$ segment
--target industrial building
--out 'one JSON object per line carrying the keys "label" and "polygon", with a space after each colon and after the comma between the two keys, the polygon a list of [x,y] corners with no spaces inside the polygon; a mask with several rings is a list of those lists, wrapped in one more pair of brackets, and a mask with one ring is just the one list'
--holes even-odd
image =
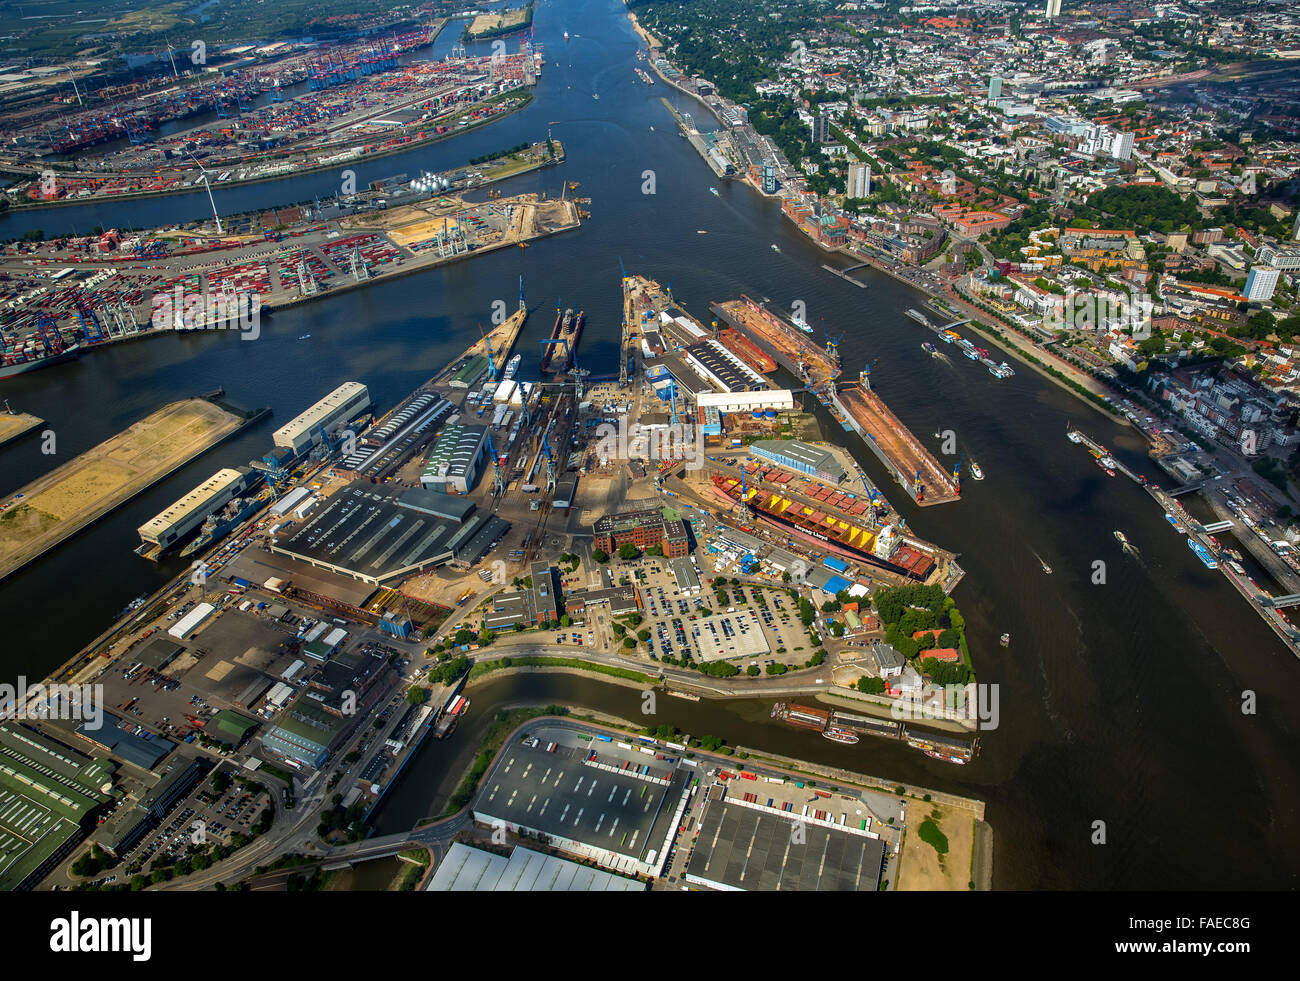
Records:
{"label": "industrial building", "polygon": [[662,545],[664,555],[670,558],[688,556],[690,550],[688,533],[684,522],[678,517],[668,517],[662,508],[655,507],[603,516],[597,520],[593,528],[595,548],[613,555],[621,545],[631,543],[643,550],[655,545]]}
{"label": "industrial building", "polygon": [[647,885],[636,879],[617,875],[520,846],[514,848],[508,858],[457,842],[452,844],[427,886],[426,891],[458,892],[463,891],[489,892],[500,891],[527,892],[553,891],[557,892],[644,891]]}
{"label": "industrial building", "polygon": [[487,373],[488,365],[488,360],[486,356],[477,355],[470,358],[458,369],[454,372],[448,383],[449,387],[465,389],[472,387]]}
{"label": "industrial building", "polygon": [[113,801],[115,764],[106,759],[92,759],[17,722],[0,724],[0,891],[29,890],[62,861],[77,846],[96,815]]}
{"label": "industrial building", "polygon": [[715,388],[728,393],[767,388],[767,382],[762,376],[721,343],[710,338],[689,345],[681,354],[685,364],[702,379]]}
{"label": "industrial building", "polygon": [[160,735],[152,735],[148,740],[135,732],[137,726],[108,711],[103,711],[103,717],[97,726],[88,721],[76,729],[77,734],[100,746],[113,756],[145,770],[150,770],[157,765],[176,747],[176,743]]}
{"label": "industrial building", "polygon": [[351,726],[348,718],[330,713],[318,702],[304,694],[300,694],[282,715],[275,726],[261,736],[261,741],[267,750],[315,769],[323,764],[331,751],[345,738]]}
{"label": "industrial building", "polygon": [[[825,800],[826,811],[813,811],[808,805],[792,810],[782,809],[763,782],[736,781],[734,787],[719,783],[709,788],[693,852],[686,868],[686,882],[720,891],[878,891],[886,844],[856,821],[851,826],[842,810],[847,802]],[[799,822],[802,841],[792,834],[792,822]]]}
{"label": "industrial building", "polygon": [[669,848],[687,804],[687,792],[695,771],[670,760],[657,760],[655,754],[644,755],[627,742],[583,742],[574,730],[544,727],[539,733],[507,745],[482,781],[471,810],[476,823],[513,832],[545,835],[551,846],[623,874],[659,876],[666,862]]}
{"label": "industrial building", "polygon": [[432,440],[441,425],[455,410],[454,404],[431,393],[419,393],[394,411],[383,425],[363,438],[355,451],[342,460],[336,470],[342,476],[382,483]]}
{"label": "industrial building", "polygon": [[477,483],[488,456],[488,427],[483,425],[454,423],[445,427],[429,456],[420,480],[422,487],[440,491],[454,491],[460,494],[468,494]]}
{"label": "industrial building", "polygon": [[485,628],[496,631],[523,626],[534,627],[543,622],[558,622],[560,613],[553,568],[545,561],[535,561],[530,566],[529,573],[530,585],[524,590],[496,593],[492,599],[492,608],[485,616]]}
{"label": "industrial building", "polygon": [[682,596],[691,596],[698,595],[701,590],[701,584],[694,565],[689,558],[683,557],[670,559],[669,565],[674,576],[678,593]]}
{"label": "industrial building", "polygon": [[793,391],[786,389],[764,389],[753,391],[721,392],[701,392],[696,398],[697,407],[703,410],[712,409],[724,413],[764,411],[768,410],[789,411],[794,409]]}
{"label": "industrial building", "polygon": [[137,529],[142,542],[166,550],[178,544],[189,533],[199,528],[208,516],[245,491],[250,484],[250,469],[223,468]]}
{"label": "industrial building", "polygon": [[798,440],[759,440],[751,444],[749,448],[754,454],[784,468],[811,475],[837,484],[845,478],[848,473],[832,452]]}
{"label": "industrial building", "polygon": [[376,586],[452,560],[473,564],[509,529],[509,522],[476,509],[474,502],[428,489],[406,489],[354,481],[325,500],[306,521],[296,526],[288,538],[272,540],[270,551]]}
{"label": "industrial building", "polygon": [[285,448],[299,456],[321,442],[325,435],[331,433],[344,424],[360,415],[372,405],[367,387],[359,382],[346,382],[301,414],[273,433],[273,441],[276,446]]}

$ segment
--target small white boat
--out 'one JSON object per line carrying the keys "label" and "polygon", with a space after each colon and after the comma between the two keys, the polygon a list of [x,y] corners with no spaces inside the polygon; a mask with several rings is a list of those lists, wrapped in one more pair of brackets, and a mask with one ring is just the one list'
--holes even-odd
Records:
{"label": "small white boat", "polygon": [[707,230],[697,230],[697,234],[701,234],[702,235],[707,234]]}
{"label": "small white boat", "polygon": [[970,464],[970,469],[973,477],[977,480],[983,480],[984,475],[982,470],[977,463],[972,460]]}
{"label": "small white boat", "polygon": [[709,188],[710,193],[716,196],[720,196],[718,190],[714,186]]}
{"label": "small white boat", "polygon": [[771,246],[771,250],[779,253],[780,251],[779,247],[774,243]]}

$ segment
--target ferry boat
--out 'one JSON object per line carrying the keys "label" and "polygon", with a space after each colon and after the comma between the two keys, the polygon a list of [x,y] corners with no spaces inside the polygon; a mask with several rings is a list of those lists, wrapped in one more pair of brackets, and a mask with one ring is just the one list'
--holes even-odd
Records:
{"label": "ferry boat", "polygon": [[1004,361],[1000,365],[988,367],[990,374],[999,379],[1004,379],[1014,375],[1014,371]]}
{"label": "ferry boat", "polygon": [[1164,517],[1167,521],[1175,530],[1181,534],[1184,530],[1182,526],[1179,522],[1173,515],[1166,512]]}
{"label": "ferry boat", "polygon": [[1068,440],[1076,444],[1081,443],[1082,439],[1081,434],[1075,430],[1070,430],[1066,432]]}
{"label": "ferry boat", "polygon": [[823,733],[823,737],[829,740],[845,744],[855,744],[860,741],[858,735],[844,728],[837,726],[832,726]]}
{"label": "ferry boat", "polygon": [[973,348],[967,347],[964,352],[966,357],[973,361],[978,361],[979,357]]}
{"label": "ferry boat", "polygon": [[798,316],[793,316],[791,319],[793,324],[805,333],[813,333],[813,328],[804,319]]}
{"label": "ferry boat", "polygon": [[1189,537],[1187,541],[1189,547],[1201,560],[1207,568],[1212,570],[1218,568],[1218,562],[1210,552],[1202,545],[1193,538]]}
{"label": "ferry boat", "polygon": [[983,471],[975,461],[971,459],[970,464],[970,470],[974,479],[978,480],[982,480],[984,477]]}
{"label": "ferry boat", "polygon": [[904,314],[922,326],[930,326],[928,319],[919,311],[913,308],[909,308]]}
{"label": "ferry boat", "polygon": [[1097,465],[1111,477],[1115,477],[1115,461],[1111,457],[1102,455],[1096,459]]}
{"label": "ferry boat", "polygon": [[932,355],[937,354],[937,349],[935,345],[927,341],[921,344],[923,350]]}

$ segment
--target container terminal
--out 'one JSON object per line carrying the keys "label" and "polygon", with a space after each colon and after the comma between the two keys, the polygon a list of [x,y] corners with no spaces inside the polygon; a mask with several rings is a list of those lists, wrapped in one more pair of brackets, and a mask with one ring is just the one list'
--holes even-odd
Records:
{"label": "container terminal", "polygon": [[[504,117],[527,103],[541,55],[525,42],[517,52],[501,56],[403,63],[396,53],[372,49],[349,60],[336,55],[307,62],[301,81],[309,90],[284,101],[280,86],[254,81],[215,94],[201,86],[190,94],[196,112],[215,108],[217,120],[163,136],[150,132],[154,113],[126,113],[117,124],[130,127],[127,143],[91,158],[83,155],[53,164],[41,157],[16,159],[0,168],[31,176],[8,191],[13,205],[35,207],[207,190],[213,185],[234,185],[352,164],[440,140]],[[272,99],[261,106],[245,105],[249,89],[272,92]],[[100,132],[101,111],[94,112],[91,132]],[[80,132],[78,118],[64,128],[69,133]]]}
{"label": "container terminal", "polygon": [[[87,242],[57,241],[37,250],[11,245],[0,259],[0,271],[10,276],[7,298],[0,302],[0,376],[52,366],[88,353],[96,347],[183,329],[201,329],[218,301],[257,301],[261,314],[410,273],[581,227],[582,209],[563,192],[558,199],[531,193],[473,203],[450,188],[476,186],[475,170],[403,180],[366,195],[367,208],[287,209],[243,218],[238,234],[225,234],[212,221],[194,231],[168,230],[125,238],[110,230],[103,252],[84,253]],[[512,155],[512,174],[563,158],[562,146],[549,140]]]}

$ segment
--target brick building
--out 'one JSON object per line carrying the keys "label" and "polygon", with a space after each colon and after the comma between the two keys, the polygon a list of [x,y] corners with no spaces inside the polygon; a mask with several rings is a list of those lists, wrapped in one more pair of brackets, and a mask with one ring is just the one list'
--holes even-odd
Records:
{"label": "brick building", "polygon": [[657,507],[602,516],[594,525],[594,547],[613,555],[621,545],[630,543],[643,550],[655,545],[662,545],[664,555],[668,557],[683,557],[689,554],[689,541],[684,521],[679,518],[669,518]]}

